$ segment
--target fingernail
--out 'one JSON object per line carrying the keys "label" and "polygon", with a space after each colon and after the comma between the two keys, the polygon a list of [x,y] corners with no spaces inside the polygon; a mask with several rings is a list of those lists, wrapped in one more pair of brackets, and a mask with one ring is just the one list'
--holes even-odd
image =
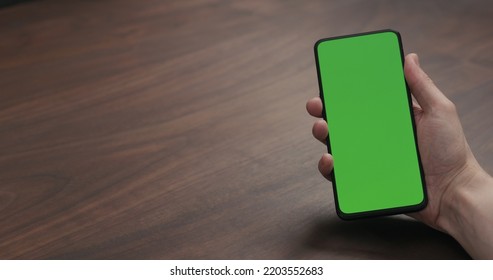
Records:
{"label": "fingernail", "polygon": [[416,53],[415,60],[416,64],[419,66],[420,66],[419,57]]}

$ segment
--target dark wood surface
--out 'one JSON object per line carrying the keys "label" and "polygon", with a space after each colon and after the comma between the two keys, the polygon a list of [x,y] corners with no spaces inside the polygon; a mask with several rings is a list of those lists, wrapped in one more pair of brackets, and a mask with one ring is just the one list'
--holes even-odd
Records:
{"label": "dark wood surface", "polygon": [[452,259],[469,257],[453,239],[410,219],[399,216],[350,222],[340,221],[335,215],[331,186],[317,173],[317,161],[326,148],[311,137],[312,118],[305,113],[305,101],[318,93],[312,46],[318,38],[388,28],[401,31],[406,52],[419,52],[422,64],[449,98],[456,102],[469,142],[486,171],[493,172],[493,113],[493,4],[489,1],[159,1],[32,1],[0,10],[0,258],[43,259],[243,259]]}

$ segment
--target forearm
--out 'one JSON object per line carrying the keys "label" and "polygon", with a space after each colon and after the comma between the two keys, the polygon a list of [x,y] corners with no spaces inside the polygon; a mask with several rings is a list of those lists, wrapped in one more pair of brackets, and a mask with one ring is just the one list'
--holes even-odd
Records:
{"label": "forearm", "polygon": [[442,228],[455,238],[473,258],[480,259],[493,259],[493,178],[484,171],[477,165],[472,168],[476,170],[470,170],[468,176],[465,176],[454,183],[461,184],[454,186],[455,190],[445,201],[441,212],[446,213],[442,219]]}

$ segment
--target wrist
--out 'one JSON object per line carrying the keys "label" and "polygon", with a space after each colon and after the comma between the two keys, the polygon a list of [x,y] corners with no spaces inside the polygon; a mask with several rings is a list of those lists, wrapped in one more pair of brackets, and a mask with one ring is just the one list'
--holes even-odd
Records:
{"label": "wrist", "polygon": [[[485,229],[484,225],[491,222],[482,214],[491,210],[493,195],[493,178],[480,167],[476,160],[472,160],[458,173],[450,183],[442,198],[440,208],[440,214],[436,224],[444,231],[453,237],[474,257],[484,257],[484,254],[478,253],[477,246],[472,245],[477,243],[477,239]],[[491,245],[485,244],[486,248]]]}

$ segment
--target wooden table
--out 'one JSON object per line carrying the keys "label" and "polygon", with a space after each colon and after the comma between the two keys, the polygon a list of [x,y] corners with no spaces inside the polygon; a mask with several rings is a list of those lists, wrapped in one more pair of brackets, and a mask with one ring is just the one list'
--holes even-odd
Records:
{"label": "wooden table", "polygon": [[493,174],[493,51],[493,4],[489,1],[187,1],[54,1],[45,0],[28,2],[0,9],[0,258],[47,259],[404,259],[469,258],[453,239],[408,218],[394,217],[348,222],[340,221],[335,215],[331,185],[317,173],[317,161],[326,148],[311,137],[312,118],[305,113],[305,101],[318,93],[312,45],[318,38],[393,27],[401,32],[406,52],[419,52],[422,65],[440,87],[457,105],[469,143],[484,168]]}

